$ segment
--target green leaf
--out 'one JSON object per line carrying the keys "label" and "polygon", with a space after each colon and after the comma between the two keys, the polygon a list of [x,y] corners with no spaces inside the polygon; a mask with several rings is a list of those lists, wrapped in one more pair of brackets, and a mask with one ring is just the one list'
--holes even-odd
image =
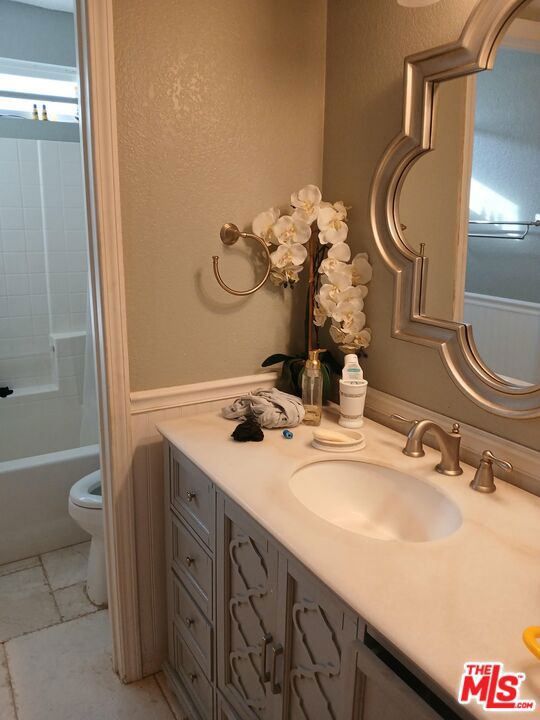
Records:
{"label": "green leaf", "polygon": [[286,355],[284,354],[278,353],[272,355],[268,357],[262,362],[261,367],[266,367],[293,359],[293,356]]}
{"label": "green leaf", "polygon": [[326,351],[320,355],[321,360],[327,365],[329,369],[333,371],[335,374],[340,375],[342,371],[342,368],[338,361],[334,358],[330,351]]}

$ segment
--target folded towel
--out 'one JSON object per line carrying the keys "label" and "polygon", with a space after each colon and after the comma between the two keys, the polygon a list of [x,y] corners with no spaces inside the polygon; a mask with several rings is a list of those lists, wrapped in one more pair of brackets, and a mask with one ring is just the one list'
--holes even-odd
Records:
{"label": "folded towel", "polygon": [[289,427],[295,427],[301,423],[305,414],[304,408],[301,401],[298,397],[285,393],[274,388],[270,389],[259,388],[253,392],[240,396],[231,404],[222,409],[223,417],[230,419],[240,419],[250,417],[254,417],[262,427],[268,428]]}

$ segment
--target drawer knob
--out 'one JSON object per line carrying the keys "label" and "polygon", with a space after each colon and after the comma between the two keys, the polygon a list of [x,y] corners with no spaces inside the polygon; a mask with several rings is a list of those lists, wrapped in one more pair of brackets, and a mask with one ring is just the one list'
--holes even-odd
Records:
{"label": "drawer knob", "polygon": [[197,679],[197,674],[195,673],[190,673],[188,677],[193,684]]}
{"label": "drawer knob", "polygon": [[187,490],[186,495],[188,502],[192,502],[196,497],[196,492],[192,491],[188,491]]}
{"label": "drawer knob", "polygon": [[192,567],[190,566],[195,562],[193,557],[187,556],[186,555],[185,561],[188,567]]}
{"label": "drawer knob", "polygon": [[188,628],[189,628],[194,624],[194,620],[191,618],[187,617],[185,620],[185,623]]}

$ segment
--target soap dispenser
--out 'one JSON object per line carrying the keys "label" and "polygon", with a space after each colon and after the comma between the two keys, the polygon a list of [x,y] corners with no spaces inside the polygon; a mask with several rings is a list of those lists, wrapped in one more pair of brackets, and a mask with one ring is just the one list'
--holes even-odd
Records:
{"label": "soap dispenser", "polygon": [[302,400],[305,412],[303,423],[310,425],[320,425],[322,417],[322,403],[323,381],[319,354],[325,350],[317,349],[309,351],[309,356],[306,362],[302,378]]}

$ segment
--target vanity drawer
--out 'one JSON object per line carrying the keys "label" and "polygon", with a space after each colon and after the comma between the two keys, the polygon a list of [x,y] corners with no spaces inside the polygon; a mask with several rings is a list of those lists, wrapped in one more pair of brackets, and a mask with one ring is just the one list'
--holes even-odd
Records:
{"label": "vanity drawer", "polygon": [[173,448],[171,457],[170,490],[171,505],[175,508],[207,546],[213,549],[214,531],[215,495],[213,484],[194,464],[181,453]]}
{"label": "vanity drawer", "polygon": [[174,668],[182,680],[189,694],[201,712],[201,716],[204,720],[213,718],[213,688],[203,673],[196,660],[178,629],[173,625],[174,641]]}
{"label": "vanity drawer", "polygon": [[212,628],[199,608],[186,589],[173,573],[173,619],[176,625],[180,630],[185,642],[189,647],[192,653],[207,675],[212,679]]}
{"label": "vanity drawer", "polygon": [[171,526],[172,538],[171,547],[172,563],[174,570],[209,619],[213,620],[213,608],[212,604],[213,592],[213,561],[182,520],[178,519],[173,512],[171,516]]}

